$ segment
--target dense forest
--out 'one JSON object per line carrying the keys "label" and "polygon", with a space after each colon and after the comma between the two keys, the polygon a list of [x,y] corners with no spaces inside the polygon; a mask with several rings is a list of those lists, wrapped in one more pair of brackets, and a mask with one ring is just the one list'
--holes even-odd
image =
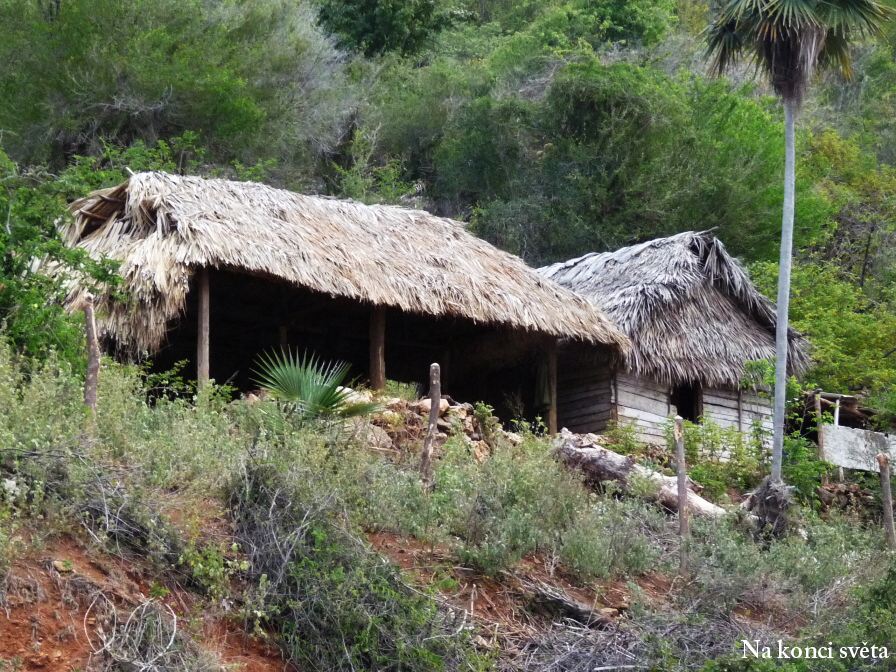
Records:
{"label": "dense forest", "polygon": [[[3,70],[0,74],[0,211],[4,211],[2,305],[10,337],[30,350],[66,349],[75,333],[43,298],[54,289],[27,271],[33,253],[63,254],[52,232],[67,200],[121,179],[128,170],[159,169],[260,180],[296,190],[416,206],[466,221],[477,234],[537,265],[690,229],[714,229],[732,252],[748,263],[764,292],[774,295],[783,167],[783,127],[779,103],[747,67],[722,80],[708,77],[703,36],[710,9],[698,0],[456,0],[394,0],[373,4],[359,0],[225,2],[81,0],[6,1],[0,4]],[[896,381],[896,296],[893,292],[896,209],[896,26],[858,45],[851,80],[830,73],[814,83],[799,121],[793,322],[812,338],[817,365],[808,382],[833,391],[869,393],[886,406],[887,389]]]}

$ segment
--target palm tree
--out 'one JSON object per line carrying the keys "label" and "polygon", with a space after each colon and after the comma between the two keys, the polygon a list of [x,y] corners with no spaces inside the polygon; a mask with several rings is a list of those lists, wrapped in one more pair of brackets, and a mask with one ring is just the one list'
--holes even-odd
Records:
{"label": "palm tree", "polygon": [[727,0],[707,30],[707,54],[712,60],[712,69],[718,76],[742,60],[752,61],[757,73],[767,78],[783,103],[785,115],[785,179],[777,302],[774,425],[771,481],[781,481],[787,372],[788,321],[795,193],[795,164],[794,121],[810,79],[818,67],[835,66],[847,77],[851,76],[850,39],[877,33],[891,11],[874,0]]}
{"label": "palm tree", "polygon": [[284,405],[298,422],[303,423],[326,418],[347,418],[370,414],[379,410],[379,404],[354,400],[352,391],[345,386],[350,366],[343,362],[329,363],[319,360],[316,355],[305,354],[300,357],[295,353],[285,349],[279,352],[264,353],[259,356],[256,373],[256,382],[276,400]]}

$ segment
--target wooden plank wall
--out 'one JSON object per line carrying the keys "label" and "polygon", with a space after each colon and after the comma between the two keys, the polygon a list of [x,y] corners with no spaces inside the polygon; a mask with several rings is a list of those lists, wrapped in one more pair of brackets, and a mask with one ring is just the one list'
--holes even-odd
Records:
{"label": "wooden plank wall", "polygon": [[666,445],[665,426],[672,411],[670,403],[670,392],[669,387],[655,381],[623,372],[618,372],[613,386],[613,400],[615,404],[619,426],[634,426],[637,439],[645,443]]}
{"label": "wooden plank wall", "polygon": [[599,433],[606,429],[612,416],[611,393],[611,385],[612,373],[608,362],[582,356],[574,351],[560,351],[558,358],[558,427],[565,428],[577,433]]}
{"label": "wooden plank wall", "polygon": [[770,443],[771,438],[773,413],[770,399],[760,396],[757,392],[750,390],[742,391],[739,404],[737,390],[718,388],[705,388],[703,392],[703,417],[723,427],[735,427],[746,433],[751,432],[755,422],[760,424]]}

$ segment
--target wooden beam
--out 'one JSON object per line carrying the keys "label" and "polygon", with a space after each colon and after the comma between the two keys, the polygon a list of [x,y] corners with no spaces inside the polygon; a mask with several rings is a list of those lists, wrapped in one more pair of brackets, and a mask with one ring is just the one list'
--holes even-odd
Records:
{"label": "wooden beam", "polygon": [[197,274],[198,302],[198,324],[197,347],[197,383],[200,388],[209,382],[209,344],[210,304],[209,273],[207,268],[201,268]]}
{"label": "wooden beam", "polygon": [[430,407],[428,427],[422,450],[420,467],[422,482],[426,489],[431,489],[433,484],[432,465],[432,448],[438,430],[437,426],[440,414],[441,396],[441,383],[440,366],[437,362],[430,365]]}
{"label": "wooden beam", "polygon": [[385,366],[385,307],[374,307],[371,312],[369,333],[370,349],[370,360],[369,373],[370,385],[373,390],[381,390],[385,388],[386,377]]}
{"label": "wooden beam", "polygon": [[548,423],[548,430],[551,435],[556,435],[558,431],[557,401],[558,397],[557,382],[558,376],[557,353],[557,344],[555,339],[551,339],[547,347],[547,377],[549,396]]}
{"label": "wooden beam", "polygon": [[889,456],[885,453],[881,452],[875,457],[879,465],[883,512],[883,521],[888,547],[892,549],[896,548],[896,526],[894,526],[893,501],[892,497],[890,473]]}

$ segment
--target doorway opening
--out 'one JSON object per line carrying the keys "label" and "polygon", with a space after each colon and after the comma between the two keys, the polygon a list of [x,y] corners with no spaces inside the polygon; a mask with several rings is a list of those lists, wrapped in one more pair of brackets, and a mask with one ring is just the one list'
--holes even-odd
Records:
{"label": "doorway opening", "polygon": [[702,396],[699,384],[686,384],[672,387],[670,398],[671,405],[676,409],[676,413],[686,420],[693,422],[698,422],[702,414]]}

